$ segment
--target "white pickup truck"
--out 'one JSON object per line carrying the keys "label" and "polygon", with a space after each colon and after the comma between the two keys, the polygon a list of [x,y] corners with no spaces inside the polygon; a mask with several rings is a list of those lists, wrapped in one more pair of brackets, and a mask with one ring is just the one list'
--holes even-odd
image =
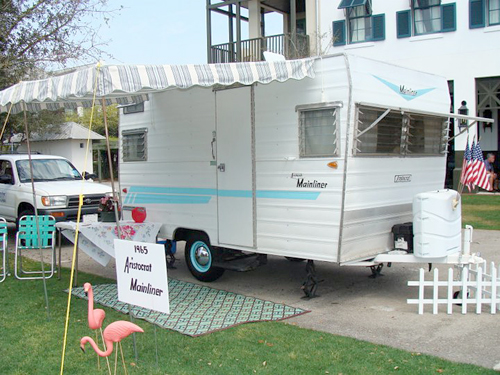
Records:
{"label": "white pickup truck", "polygon": [[[52,215],[58,221],[76,220],[80,193],[84,194],[82,214],[97,214],[101,198],[111,193],[111,187],[102,184],[86,181],[82,181],[83,177],[66,158],[50,155],[41,155],[37,154],[32,156],[33,173],[36,195],[36,206],[40,215]],[[9,221],[15,221],[22,216],[34,213],[33,198],[29,160],[28,154],[0,154],[0,216]]]}

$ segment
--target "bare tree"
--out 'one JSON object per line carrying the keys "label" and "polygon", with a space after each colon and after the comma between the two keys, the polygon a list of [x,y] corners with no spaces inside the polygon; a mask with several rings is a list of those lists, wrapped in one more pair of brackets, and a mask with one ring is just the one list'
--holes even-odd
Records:
{"label": "bare tree", "polygon": [[[12,85],[22,80],[41,78],[46,75],[47,70],[64,68],[69,61],[76,61],[80,64],[98,61],[102,55],[108,55],[102,49],[106,43],[99,38],[99,28],[95,26],[106,23],[115,13],[118,9],[113,10],[107,9],[107,0],[0,0],[0,90]],[[64,111],[44,111],[37,113],[27,113],[30,131],[43,132],[58,126],[65,120]],[[2,138],[7,140],[14,134],[22,133],[25,139],[22,114],[10,116],[8,125]],[[3,125],[6,114],[0,114],[1,125]]]}
{"label": "bare tree", "polygon": [[48,65],[63,67],[69,60],[76,60],[82,63],[98,60],[103,53],[102,47],[105,43],[98,38],[98,29],[93,27],[100,22],[91,22],[95,18],[103,23],[107,21],[114,11],[106,9],[107,0],[0,0],[0,90],[22,79],[33,78],[43,73]]}

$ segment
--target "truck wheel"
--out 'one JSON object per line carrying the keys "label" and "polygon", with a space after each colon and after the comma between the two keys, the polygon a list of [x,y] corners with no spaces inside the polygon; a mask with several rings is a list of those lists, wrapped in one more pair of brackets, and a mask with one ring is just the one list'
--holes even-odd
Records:
{"label": "truck wheel", "polygon": [[215,267],[212,265],[213,261],[213,251],[207,239],[200,236],[192,237],[186,242],[185,251],[185,258],[188,268],[193,276],[200,281],[209,282],[217,280],[224,273],[224,269],[219,267]]}

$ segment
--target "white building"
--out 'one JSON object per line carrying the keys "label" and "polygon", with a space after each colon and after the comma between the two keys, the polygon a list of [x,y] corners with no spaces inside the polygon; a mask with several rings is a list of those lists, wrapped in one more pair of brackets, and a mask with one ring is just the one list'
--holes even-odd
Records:
{"label": "white building", "polygon": [[[93,149],[92,145],[93,141],[102,140],[106,138],[92,131],[90,133],[90,138],[91,142],[87,156],[87,160],[85,160],[86,150],[86,141],[89,135],[89,130],[81,125],[73,122],[67,122],[58,127],[56,132],[49,132],[42,134],[31,133],[30,138],[31,151],[45,154],[61,156],[71,161],[74,166],[82,173],[86,171],[93,174],[93,160],[92,153]],[[27,146],[24,141],[17,150],[20,151],[27,151]]]}
{"label": "white building", "polygon": [[[452,101],[450,109],[456,113],[464,100],[470,114],[496,119],[493,126],[479,124],[470,128],[470,143],[476,134],[480,137],[482,151],[499,152],[500,136],[499,128],[500,108],[500,0],[247,0],[207,1],[208,53],[209,62],[219,62],[260,59],[264,50],[280,53],[290,58],[345,52],[394,63],[403,66],[444,76],[448,79]],[[212,46],[212,23],[221,12],[229,21],[228,43]],[[451,146],[450,173],[455,161],[460,168],[467,136],[462,134]],[[276,36],[266,36],[266,22],[272,13],[282,14],[283,34]],[[456,121],[451,134],[458,134],[460,124]],[[249,40],[241,40],[242,30],[244,35],[248,32]],[[248,24],[248,31],[241,27],[245,20]]]}

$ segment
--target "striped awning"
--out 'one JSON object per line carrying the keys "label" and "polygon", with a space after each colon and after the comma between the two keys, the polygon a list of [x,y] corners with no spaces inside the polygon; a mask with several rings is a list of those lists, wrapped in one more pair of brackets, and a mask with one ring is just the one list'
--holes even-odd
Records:
{"label": "striped awning", "polygon": [[90,107],[95,90],[97,99],[106,99],[107,104],[117,103],[123,105],[143,102],[148,99],[148,94],[174,88],[184,89],[194,86],[211,87],[216,85],[229,86],[237,83],[245,85],[250,85],[254,83],[269,83],[273,81],[282,82],[291,79],[301,79],[314,76],[313,59],[285,61],[195,65],[119,65],[93,66],[80,69],[69,73],[40,80],[21,82],[0,92],[0,112],[7,112],[12,104],[12,114],[22,111],[24,102],[28,111],[38,111],[42,109],[75,108],[79,106]]}

